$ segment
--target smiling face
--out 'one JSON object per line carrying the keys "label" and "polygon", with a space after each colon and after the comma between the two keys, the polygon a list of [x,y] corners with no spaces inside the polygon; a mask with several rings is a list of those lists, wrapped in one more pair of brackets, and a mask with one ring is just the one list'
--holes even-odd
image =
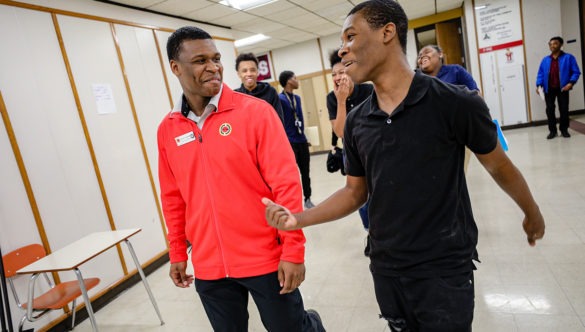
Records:
{"label": "smiling face", "polygon": [[246,89],[250,91],[254,89],[257,85],[257,81],[259,74],[258,67],[254,61],[241,61],[238,65],[237,73],[242,83]]}
{"label": "smiling face", "polygon": [[343,75],[345,72],[345,66],[340,62],[338,63],[336,63],[332,68],[332,79],[335,86],[339,86],[339,84]]}
{"label": "smiling face", "polygon": [[179,80],[184,92],[186,96],[209,98],[219,93],[222,82],[223,67],[221,63],[221,56],[212,39],[199,39],[195,40],[186,40],[182,42],[179,53],[176,60],[170,60],[171,69]]}
{"label": "smiling face", "polygon": [[345,73],[357,84],[369,81],[375,81],[376,77],[382,74],[383,70],[381,65],[391,57],[387,52],[385,37],[385,31],[395,29],[394,25],[390,23],[383,27],[376,29],[372,29],[364,17],[358,12],[347,17],[343,25],[341,38],[342,45],[339,51],[339,55],[342,59],[342,63],[345,67]]}
{"label": "smiling face", "polygon": [[430,46],[426,46],[421,49],[419,53],[417,62],[419,66],[423,73],[430,75],[435,76],[442,64],[442,53],[438,52],[434,47]]}

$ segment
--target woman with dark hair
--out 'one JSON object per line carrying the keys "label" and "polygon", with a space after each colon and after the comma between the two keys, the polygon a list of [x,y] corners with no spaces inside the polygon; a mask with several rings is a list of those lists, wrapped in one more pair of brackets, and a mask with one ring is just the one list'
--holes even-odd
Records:
{"label": "woman with dark hair", "polygon": [[479,90],[477,84],[469,73],[462,66],[455,64],[447,65],[449,64],[443,64],[444,61],[442,49],[436,45],[427,45],[420,50],[417,61],[418,66],[422,72],[428,75],[436,77],[442,81],[453,84],[466,86],[471,90]]}

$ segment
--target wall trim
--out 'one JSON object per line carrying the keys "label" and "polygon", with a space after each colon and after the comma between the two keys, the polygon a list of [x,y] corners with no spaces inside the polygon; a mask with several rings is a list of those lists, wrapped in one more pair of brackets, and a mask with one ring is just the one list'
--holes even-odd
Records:
{"label": "wall trim", "polygon": [[408,30],[417,28],[435,24],[441,22],[447,21],[453,19],[464,17],[462,7],[457,8],[432,15],[423,17],[417,19],[409,20],[408,25]]}

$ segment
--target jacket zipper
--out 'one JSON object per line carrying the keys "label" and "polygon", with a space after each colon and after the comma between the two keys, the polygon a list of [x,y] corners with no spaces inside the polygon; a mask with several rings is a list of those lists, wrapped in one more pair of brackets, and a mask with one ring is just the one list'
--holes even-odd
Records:
{"label": "jacket zipper", "polygon": [[[207,185],[211,204],[212,214],[213,212],[214,224],[216,229],[216,233],[218,240],[218,244],[222,259],[224,267],[226,278],[229,278],[229,271],[226,260],[222,244],[222,240],[221,233],[216,212],[213,189],[209,181],[209,177],[205,176],[206,185]],[[209,169],[207,160],[206,155],[205,147],[203,143],[202,136],[202,128],[200,131],[197,126],[198,132],[198,139],[201,145],[202,156],[203,160],[203,166],[205,170],[205,174],[207,174]]]}

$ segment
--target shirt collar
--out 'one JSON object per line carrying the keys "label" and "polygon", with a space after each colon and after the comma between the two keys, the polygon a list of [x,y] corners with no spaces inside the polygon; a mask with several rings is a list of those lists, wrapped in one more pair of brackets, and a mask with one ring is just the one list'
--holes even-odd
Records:
{"label": "shirt collar", "polygon": [[555,60],[559,60],[557,59],[560,58],[564,53],[565,52],[561,50],[557,58],[555,59],[552,54],[550,55],[549,55],[551,59]]}
{"label": "shirt collar", "polygon": [[445,74],[446,74],[447,70],[447,69],[446,65],[441,65],[441,66],[438,72],[437,73],[436,77],[440,77]]}
{"label": "shirt collar", "polygon": [[[424,74],[416,71],[408,91],[407,95],[400,105],[393,111],[392,116],[397,113],[403,110],[404,106],[408,106],[413,105],[420,101],[426,94],[432,79],[436,79]],[[377,97],[375,89],[372,93],[371,98],[370,110],[367,114],[372,114],[376,112],[376,110],[383,111],[379,109],[377,102]]]}
{"label": "shirt collar", "polygon": [[[175,106],[173,112],[179,112],[184,116],[190,118],[196,114],[191,110],[191,109],[184,94],[183,93],[180,103],[180,107],[179,105]],[[207,104],[206,109],[210,106],[210,105],[214,107],[214,111],[217,111],[220,98],[223,91],[223,83],[220,87],[220,91],[210,99],[209,103]]]}

